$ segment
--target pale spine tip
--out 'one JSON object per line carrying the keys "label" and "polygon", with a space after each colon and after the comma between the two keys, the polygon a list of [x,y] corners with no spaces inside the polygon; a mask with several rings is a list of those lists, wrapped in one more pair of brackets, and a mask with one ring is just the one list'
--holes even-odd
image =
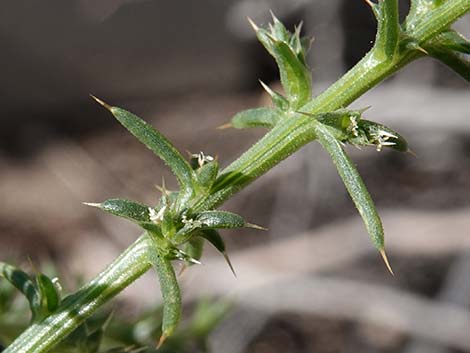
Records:
{"label": "pale spine tip", "polygon": [[94,207],[100,208],[101,207],[101,203],[95,203],[83,202],[84,205]]}
{"label": "pale spine tip", "polygon": [[231,262],[229,256],[228,258],[228,254],[225,252],[223,252],[223,255],[229,267],[235,278],[237,278],[237,275]]}
{"label": "pale spine tip", "polygon": [[260,83],[264,90],[271,96],[274,94],[274,91],[266,84],[261,80],[259,80]]}
{"label": "pale spine tip", "polygon": [[417,46],[416,49],[417,50],[425,54],[425,55],[429,55],[428,51],[427,51],[423,48],[419,46]]}
{"label": "pale spine tip", "polygon": [[233,127],[232,123],[228,122],[230,123],[227,123],[217,127],[216,129],[218,130],[222,130],[226,129],[231,128]]}
{"label": "pale spine tip", "polygon": [[164,333],[163,333],[160,338],[156,347],[156,349],[159,349],[161,347],[168,337],[168,335]]}
{"label": "pale spine tip", "polygon": [[256,33],[259,29],[259,28],[253,21],[250,17],[247,17],[247,19],[250,24]]}
{"label": "pale spine tip", "polygon": [[263,227],[255,224],[250,223],[246,223],[245,225],[246,227],[255,229],[259,230],[268,231],[268,228]]}
{"label": "pale spine tip", "polygon": [[394,273],[389,262],[386,254],[384,249],[380,249],[382,250],[379,250],[380,254],[381,255],[384,262],[389,272],[394,276]]}
{"label": "pale spine tip", "polygon": [[112,106],[111,106],[95,96],[91,94],[89,95],[98,103],[107,109],[110,110],[112,109]]}

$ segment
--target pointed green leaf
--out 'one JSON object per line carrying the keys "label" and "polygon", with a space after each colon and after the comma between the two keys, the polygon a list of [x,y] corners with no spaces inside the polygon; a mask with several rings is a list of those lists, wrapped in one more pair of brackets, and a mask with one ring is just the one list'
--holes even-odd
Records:
{"label": "pointed green leaf", "polygon": [[431,41],[431,45],[438,44],[436,45],[442,46],[448,49],[465,54],[470,54],[470,41],[463,36],[459,33],[453,30],[449,30],[439,34],[436,38]]}
{"label": "pointed green leaf", "polygon": [[192,192],[191,186],[193,179],[193,172],[188,162],[184,159],[180,153],[167,138],[150,125],[140,118],[132,113],[118,107],[113,107],[95,98],[101,104],[107,108],[121,124],[135,136],[138,140],[144,144],[153,152],[163,160],[170,168],[177,179],[183,193],[179,196],[184,199],[190,197]]}
{"label": "pointed green leaf", "polygon": [[336,138],[330,133],[329,129],[319,122],[314,123],[314,131],[319,141],[331,157],[345,185],[363,220],[373,243],[378,250],[383,250],[384,246],[384,235],[381,221],[371,197],[354,165],[344,151]]}
{"label": "pointed green leaf", "polygon": [[[192,260],[200,261],[199,260],[201,259],[203,251],[204,243],[204,239],[203,239],[199,237],[193,237],[185,244],[184,251]],[[194,261],[186,261],[186,265],[190,266],[194,264]]]}
{"label": "pointed green leaf", "polygon": [[[163,301],[163,307],[162,334],[159,344],[160,345],[174,332],[180,320],[182,307],[181,295],[179,287],[173,267],[169,260],[164,258],[156,247],[149,252],[149,261],[157,273],[159,279]],[[153,241],[152,237],[149,238]]]}
{"label": "pointed green leaf", "polygon": [[285,92],[294,110],[305,104],[311,97],[312,92],[311,75],[310,71],[298,58],[292,50],[286,43],[278,41],[273,41],[272,43],[275,53],[274,57],[278,65],[280,74],[280,79]]}
{"label": "pointed green leaf", "polygon": [[375,145],[379,151],[384,147],[390,148],[401,152],[405,152],[409,151],[408,144],[404,137],[394,130],[388,127],[378,123],[364,119],[362,119],[357,121],[357,135],[350,138],[348,142],[355,145]]}
{"label": "pointed green leaf", "polygon": [[376,56],[391,59],[397,51],[398,47],[400,29],[398,13],[398,0],[379,0],[378,4],[373,7],[374,12],[378,21],[377,32],[374,47],[374,52]]}
{"label": "pointed green leaf", "polygon": [[458,74],[464,79],[468,82],[470,82],[470,60],[463,55],[459,53],[444,46],[437,44],[435,44],[423,47],[425,48],[429,55],[440,61]]}
{"label": "pointed green leaf", "polygon": [[289,107],[289,102],[285,97],[271,89],[268,85],[266,85],[263,81],[259,80],[259,81],[263,88],[268,94],[271,98],[271,100],[274,106],[282,112],[286,112],[289,110],[290,106]]}
{"label": "pointed green leaf", "polygon": [[351,137],[357,134],[357,124],[361,117],[362,111],[358,110],[339,109],[339,110],[331,112],[316,114],[311,116],[330,128],[330,132],[339,140],[343,142],[347,142]]}
{"label": "pointed green leaf", "polygon": [[269,24],[269,28],[272,36],[277,39],[286,42],[290,42],[291,33],[287,30],[283,23],[276,17],[272,11],[271,10],[272,23]]}
{"label": "pointed green leaf", "polygon": [[5,263],[0,262],[0,277],[3,277],[22,293],[25,296],[29,303],[32,314],[32,321],[34,322],[41,312],[41,300],[39,291],[34,282],[28,274],[21,270],[15,267]]}
{"label": "pointed green leaf", "polygon": [[36,279],[38,286],[43,307],[47,309],[47,314],[51,313],[57,309],[60,303],[60,294],[51,279],[43,274],[38,274]]}
{"label": "pointed green leaf", "polygon": [[212,161],[207,163],[200,167],[196,172],[197,176],[198,184],[204,191],[209,191],[216,179],[219,171],[219,164],[217,160]]}
{"label": "pointed green leaf", "polygon": [[224,242],[220,234],[216,230],[212,229],[204,229],[200,234],[200,236],[204,238],[212,244],[219,252],[224,253],[225,253],[226,249],[225,243]]}
{"label": "pointed green leaf", "polygon": [[231,123],[234,128],[241,129],[256,127],[263,127],[270,128],[274,127],[281,117],[279,113],[272,109],[263,107],[264,108],[259,108],[249,109],[241,112],[237,114],[232,118]]}
{"label": "pointed green leaf", "polygon": [[301,34],[297,32],[293,34],[288,32],[282,24],[273,16],[273,24],[270,24],[270,31],[258,27],[252,23],[259,40],[275,60],[278,66],[280,74],[280,79],[292,109],[297,109],[308,101],[311,97],[312,91],[311,74],[305,63],[305,59],[304,46],[297,44],[301,42],[301,38],[295,38]]}
{"label": "pointed green leaf", "polygon": [[224,211],[205,211],[200,213],[195,217],[196,221],[200,222],[202,228],[222,229],[223,228],[241,228],[246,226],[247,224],[244,219],[240,216],[236,214],[230,212]]}
{"label": "pointed green leaf", "polygon": [[230,269],[236,278],[236,274],[233,266],[227,254],[226,249],[225,243],[222,238],[218,231],[217,231],[213,229],[204,229],[200,234],[200,236],[204,238],[210,242],[224,257]]}
{"label": "pointed green leaf", "polygon": [[85,203],[85,205],[96,207],[104,211],[113,215],[127,219],[137,224],[143,228],[150,231],[159,233],[159,226],[153,222],[152,217],[159,217],[159,210],[154,209],[146,205],[138,203],[134,201],[123,199],[110,199],[100,203]]}
{"label": "pointed green leaf", "polygon": [[337,140],[344,143],[349,143],[356,146],[375,146],[379,152],[383,147],[391,148],[401,152],[405,152],[409,151],[407,141],[397,132],[384,125],[364,119],[361,116],[364,110],[356,110],[341,109],[331,112],[316,114],[312,114],[301,112],[298,113],[310,116],[322,123]]}
{"label": "pointed green leaf", "polygon": [[137,223],[147,222],[151,222],[150,213],[150,207],[130,200],[122,199],[109,199],[101,203],[96,204],[92,203],[84,203],[87,205],[99,208],[104,211],[116,216],[122,217],[130,220]]}

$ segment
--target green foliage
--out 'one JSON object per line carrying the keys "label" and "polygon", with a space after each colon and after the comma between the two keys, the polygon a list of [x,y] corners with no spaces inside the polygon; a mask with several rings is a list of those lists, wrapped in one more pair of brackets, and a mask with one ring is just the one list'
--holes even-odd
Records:
{"label": "green foliage", "polygon": [[423,45],[423,48],[429,55],[445,64],[466,80],[470,82],[470,61],[468,57],[470,53],[470,42],[460,34],[453,30],[449,30],[440,34]]}
{"label": "green foliage", "polygon": [[318,139],[321,144],[329,154],[333,161],[349,193],[362,217],[373,242],[377,249],[383,252],[384,246],[384,237],[382,225],[380,219],[373,202],[362,180],[353,163],[346,154],[342,148],[337,138],[332,134],[326,126],[319,122],[315,121],[314,126],[315,132]]}
{"label": "green foliage", "polygon": [[362,146],[375,146],[377,151],[381,151],[384,146],[402,152],[409,152],[408,143],[399,133],[381,124],[361,118],[364,110],[355,110],[341,109],[336,111],[314,115],[305,113],[326,126],[335,139],[342,143],[348,143],[357,147]]}
{"label": "green foliage", "polygon": [[[202,153],[190,156],[190,162],[186,161],[168,139],[138,117],[122,109],[110,106],[95,98],[99,102],[111,112],[133,135],[167,163],[179,182],[181,189],[176,192],[169,192],[163,184],[161,188],[162,195],[156,206],[149,206],[133,201],[121,199],[112,199],[99,203],[86,203],[86,205],[96,207],[113,215],[127,219],[141,226],[153,244],[148,255],[149,261],[156,271],[159,280],[164,303],[162,326],[162,333],[160,344],[174,332],[181,316],[181,295],[171,260],[181,260],[185,265],[192,264],[198,264],[202,253],[204,239],[208,238],[219,250],[223,242],[212,233],[205,233],[217,229],[237,228],[248,227],[262,229],[262,228],[246,222],[242,217],[231,212],[215,210],[205,210],[197,211],[194,207],[195,203],[209,194],[212,186],[218,175],[218,161],[211,156],[207,156]],[[222,252],[233,272],[233,270],[223,247]]]}
{"label": "green foliage", "polygon": [[400,29],[398,17],[398,2],[395,0],[379,0],[377,4],[370,1],[371,0],[366,0],[371,7],[378,23],[375,43],[373,51],[376,56],[381,59],[392,59],[398,51]]}
{"label": "green foliage", "polygon": [[[161,307],[157,307],[130,320],[119,314],[110,314],[106,311],[98,313],[80,325],[64,340],[50,351],[53,353],[103,353],[120,352],[124,353],[137,352],[155,353],[157,350],[154,343],[161,334],[163,312]],[[194,308],[192,316],[158,351],[172,353],[192,352],[195,347],[203,352],[207,352],[209,348],[207,342],[208,336],[231,308],[228,302],[210,300],[206,298],[199,301]],[[33,312],[33,308],[23,305],[24,301],[17,302],[17,295],[24,291],[32,277],[25,272],[13,266],[1,263],[2,272],[6,281],[0,279],[0,347],[12,341],[17,334],[28,326],[28,321],[24,320],[28,311]],[[36,278],[43,278],[32,285],[39,286],[40,281],[44,283],[58,283],[45,275],[38,272]]]}
{"label": "green foliage", "polygon": [[296,28],[294,33],[290,33],[278,19],[273,15],[273,23],[269,25],[269,30],[258,28],[252,21],[251,23],[259,40],[276,61],[279,69],[281,83],[286,94],[290,109],[294,110],[297,109],[307,102],[311,97],[312,86],[311,81],[311,74],[306,64],[306,55],[309,49],[310,41],[300,37],[301,25]]}
{"label": "green foliage", "polygon": [[[344,183],[364,222],[373,244],[378,249],[390,271],[384,248],[384,234],[380,218],[372,200],[355,166],[343,149],[343,143],[358,146],[373,146],[379,151],[386,147],[402,152],[409,151],[407,141],[395,131],[377,122],[363,119],[363,111],[345,109],[349,104],[376,84],[413,60],[428,54],[442,61],[468,80],[470,71],[467,59],[463,54],[468,54],[469,44],[462,36],[450,29],[451,23],[470,11],[470,0],[414,0],[404,24],[398,24],[398,0],[368,1],[378,21],[375,44],[369,53],[353,68],[318,97],[312,98],[311,74],[306,64],[306,55],[311,41],[300,36],[300,24],[291,34],[273,14],[273,22],[266,30],[251,22],[258,38],[277,63],[284,96],[260,82],[272,99],[273,107],[249,109],[236,115],[230,124],[236,128],[263,127],[270,129],[265,136],[230,165],[220,172],[217,159],[202,153],[191,155],[188,162],[166,137],[134,114],[120,108],[111,106],[96,98],[129,131],[167,164],[177,179],[180,189],[176,191],[168,191],[163,183],[159,202],[149,206],[131,200],[113,199],[97,204],[88,204],[138,224],[145,233],[96,279],[80,291],[61,302],[59,293],[54,291],[54,282],[42,276],[31,277],[25,273],[7,265],[0,267],[2,275],[23,292],[29,301],[34,320],[40,322],[29,329],[7,349],[5,353],[15,353],[24,341],[32,348],[21,353],[43,353],[73,329],[83,325],[79,346],[86,352],[96,352],[107,325],[103,323],[92,327],[84,321],[89,314],[152,266],[159,278],[163,299],[160,344],[175,332],[181,316],[181,296],[172,261],[180,261],[186,266],[199,263],[205,241],[209,241],[226,259],[231,269],[224,242],[217,229],[250,227],[261,229],[233,213],[215,209],[231,196],[309,142],[317,140],[330,155]],[[190,330],[195,336],[202,337],[217,323],[220,312],[225,310],[223,306],[210,315],[196,315],[197,321]],[[50,336],[52,328],[57,331],[49,343],[43,343],[40,338]],[[76,315],[78,308],[86,312],[82,315]],[[109,352],[126,351],[120,348]],[[0,290],[0,299],[6,296]],[[69,325],[57,326],[66,321]],[[201,311],[208,311],[203,305]]]}
{"label": "green foliage", "polygon": [[442,29],[434,31],[426,40],[420,42],[415,38],[416,28],[421,25],[425,25],[431,15],[437,12],[445,13],[453,10],[453,6],[460,6],[468,11],[470,4],[469,0],[463,1],[459,4],[455,1],[433,0],[413,0],[411,3],[410,11],[405,21],[404,27],[405,31],[403,36],[408,48],[422,51],[423,54],[429,55],[443,63],[467,81],[470,81],[470,62],[468,55],[470,52],[470,42],[459,33],[451,29],[450,25],[444,25]]}
{"label": "green foliage", "polygon": [[31,323],[38,322],[43,318],[54,312],[58,307],[61,301],[60,294],[60,286],[56,281],[51,279],[44,274],[40,273],[32,277],[25,272],[15,267],[0,261],[0,277],[2,277],[8,281],[24,295],[29,303],[31,314]]}
{"label": "green foliage", "polygon": [[235,128],[240,129],[256,127],[261,127],[270,128],[274,127],[281,117],[279,113],[272,109],[263,107],[261,108],[249,109],[241,112],[237,114],[233,117],[231,121],[231,125]]}

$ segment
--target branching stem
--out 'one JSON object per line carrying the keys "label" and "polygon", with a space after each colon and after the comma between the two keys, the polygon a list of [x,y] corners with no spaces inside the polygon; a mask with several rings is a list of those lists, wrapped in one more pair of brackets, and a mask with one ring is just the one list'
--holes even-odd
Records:
{"label": "branching stem", "polygon": [[[92,281],[76,293],[67,298],[56,312],[39,323],[32,325],[7,348],[3,353],[45,353],[70,333],[101,306],[133,282],[150,268],[148,237],[142,236]],[[213,192],[207,199],[201,201],[195,208],[201,210],[211,208],[221,204],[236,192],[266,172],[281,161],[315,138],[309,116],[293,113],[291,119],[268,132],[261,140],[243,154],[223,171],[215,184]],[[364,58],[340,79],[320,95],[299,109],[300,112],[317,113],[330,111],[345,107],[382,80],[398,71],[403,66],[422,55],[419,51],[406,49],[391,56],[379,55],[374,48]],[[418,43],[423,43],[447,27],[470,10],[470,0],[448,0],[439,8],[428,13],[425,19],[408,33]]]}

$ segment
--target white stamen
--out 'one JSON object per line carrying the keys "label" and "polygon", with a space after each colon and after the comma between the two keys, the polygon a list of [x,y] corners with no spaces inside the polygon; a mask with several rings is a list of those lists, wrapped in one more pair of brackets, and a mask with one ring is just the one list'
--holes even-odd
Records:
{"label": "white stamen", "polygon": [[201,150],[197,156],[198,160],[198,164],[200,168],[201,167],[205,164],[209,162],[210,162],[214,161],[214,157],[213,157],[209,155],[205,155]]}
{"label": "white stamen", "polygon": [[150,219],[153,222],[158,224],[159,223],[163,220],[164,213],[166,209],[166,206],[163,206],[157,213],[155,209],[150,207],[148,208]]}
{"label": "white stamen", "polygon": [[358,128],[357,117],[352,115],[348,118],[350,118],[350,123],[351,123],[350,127],[349,127],[355,137],[358,137]]}

